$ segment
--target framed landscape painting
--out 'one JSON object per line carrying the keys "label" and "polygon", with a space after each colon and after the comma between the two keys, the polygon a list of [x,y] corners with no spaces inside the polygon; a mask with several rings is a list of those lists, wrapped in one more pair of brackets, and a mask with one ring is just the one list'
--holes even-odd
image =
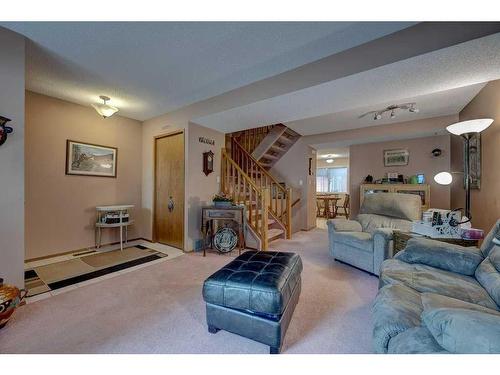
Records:
{"label": "framed landscape painting", "polygon": [[393,149],[391,150],[384,150],[384,165],[385,167],[396,166],[401,166],[408,165],[409,159],[409,154],[408,150],[404,149]]}
{"label": "framed landscape painting", "polygon": [[99,145],[78,142],[70,140],[67,140],[66,155],[66,175],[80,175],[106,177],[116,177],[117,165],[117,148]]}

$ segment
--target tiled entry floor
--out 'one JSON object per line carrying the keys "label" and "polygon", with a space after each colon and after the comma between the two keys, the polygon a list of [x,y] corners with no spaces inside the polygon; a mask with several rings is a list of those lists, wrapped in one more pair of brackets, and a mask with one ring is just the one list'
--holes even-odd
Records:
{"label": "tiled entry floor", "polygon": [[98,251],[94,250],[76,252],[72,254],[25,263],[25,286],[28,291],[27,303],[32,302],[82,286],[90,284],[163,261],[174,258],[183,254],[183,252],[165,245],[149,243],[145,241],[134,241],[129,243],[129,247],[121,251],[114,246],[103,248]]}

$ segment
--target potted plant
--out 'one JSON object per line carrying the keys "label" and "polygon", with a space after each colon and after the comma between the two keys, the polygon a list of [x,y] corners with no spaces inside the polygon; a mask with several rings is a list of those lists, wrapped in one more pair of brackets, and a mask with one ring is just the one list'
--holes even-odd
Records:
{"label": "potted plant", "polygon": [[229,197],[223,193],[219,194],[216,194],[213,198],[213,202],[216,208],[217,207],[219,208],[224,207],[231,207],[233,204],[233,200]]}

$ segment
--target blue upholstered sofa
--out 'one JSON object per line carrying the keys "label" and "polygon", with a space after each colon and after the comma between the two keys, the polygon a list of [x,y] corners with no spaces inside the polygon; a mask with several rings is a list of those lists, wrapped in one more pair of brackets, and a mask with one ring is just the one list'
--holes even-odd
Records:
{"label": "blue upholstered sofa", "polygon": [[411,239],[404,250],[382,263],[379,282],[380,288],[373,306],[373,315],[374,325],[373,336],[375,352],[383,353],[500,353],[500,219],[483,242],[480,249],[472,247],[463,247],[425,239]]}
{"label": "blue upholstered sofa", "polygon": [[383,260],[392,257],[392,237],[393,229],[397,229],[410,232],[413,219],[418,221],[421,217],[421,200],[419,196],[411,194],[395,193],[375,193],[366,195],[360,209],[360,213],[355,220],[336,219],[328,220],[329,246],[330,253],[335,259],[379,276],[380,266]]}

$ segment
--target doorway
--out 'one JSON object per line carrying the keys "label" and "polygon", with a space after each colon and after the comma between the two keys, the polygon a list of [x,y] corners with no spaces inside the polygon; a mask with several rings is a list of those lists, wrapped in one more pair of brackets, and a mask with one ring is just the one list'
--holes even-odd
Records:
{"label": "doorway", "polygon": [[154,241],[184,250],[184,209],[185,175],[184,132],[180,131],[155,138],[155,171],[154,212],[153,235]]}

